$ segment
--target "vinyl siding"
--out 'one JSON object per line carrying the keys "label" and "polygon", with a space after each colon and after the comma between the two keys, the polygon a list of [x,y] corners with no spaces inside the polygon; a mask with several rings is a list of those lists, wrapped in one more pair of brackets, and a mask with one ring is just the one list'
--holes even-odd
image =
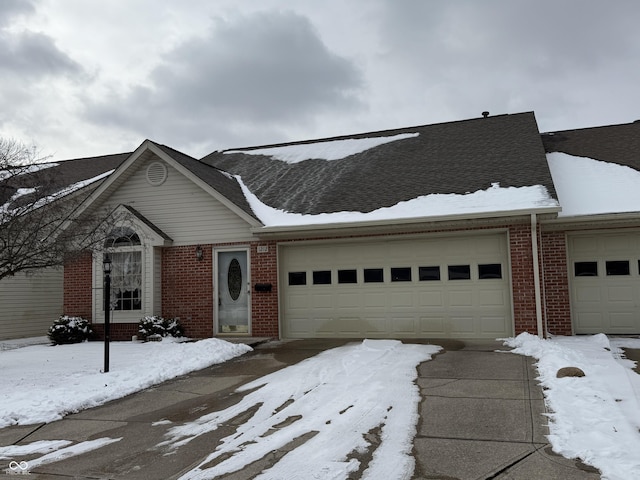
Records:
{"label": "vinyl siding", "polygon": [[20,273],[13,277],[6,278],[0,281],[0,340],[41,336],[45,336],[48,329],[63,311],[63,269],[47,269],[35,274]]}
{"label": "vinyl siding", "polygon": [[159,186],[151,186],[146,179],[146,169],[150,162],[141,162],[140,167],[109,197],[109,204],[115,207],[120,204],[126,204],[133,207],[155,225],[172,238],[174,246],[197,244],[205,244],[244,241],[252,240],[249,224],[229,209],[225,205],[185,177],[175,169],[169,166],[166,182]]}

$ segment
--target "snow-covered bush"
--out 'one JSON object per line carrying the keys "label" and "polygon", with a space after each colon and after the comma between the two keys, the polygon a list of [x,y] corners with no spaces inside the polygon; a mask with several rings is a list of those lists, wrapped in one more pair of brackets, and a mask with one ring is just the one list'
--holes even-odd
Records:
{"label": "snow-covered bush", "polygon": [[89,322],[85,318],[63,315],[48,329],[47,335],[53,344],[57,345],[79,343],[89,339],[90,335],[93,333]]}
{"label": "snow-covered bush", "polygon": [[184,330],[177,319],[166,319],[162,317],[154,315],[155,316],[146,316],[141,319],[139,323],[139,335],[145,339],[151,335],[159,335],[163,337],[167,336],[182,337],[184,333]]}

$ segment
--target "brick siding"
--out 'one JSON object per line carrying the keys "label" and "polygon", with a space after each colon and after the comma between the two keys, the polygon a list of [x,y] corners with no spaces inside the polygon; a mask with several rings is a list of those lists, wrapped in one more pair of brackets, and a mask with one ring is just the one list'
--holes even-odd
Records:
{"label": "brick siding", "polygon": [[[207,338],[215,335],[214,324],[213,245],[202,245],[204,257],[200,262],[196,258],[196,245],[162,248],[162,272],[161,276],[162,314],[165,318],[179,317],[187,336],[194,338]],[[548,332],[560,335],[571,334],[571,320],[567,273],[566,242],[564,232],[546,232],[539,235],[541,240],[540,255],[544,319]],[[263,241],[250,243],[251,275],[251,335],[277,338],[279,334],[277,255],[277,241]],[[524,332],[537,333],[537,325],[531,242],[531,226],[527,223],[508,225],[515,335]],[[66,263],[64,278],[64,308],[66,314],[82,316],[91,320],[92,296],[92,268],[91,253],[86,253]],[[137,324],[117,324],[112,324],[112,340],[128,340],[137,333]],[[271,292],[257,292],[254,287],[256,283],[271,284]],[[222,244],[215,247],[243,247],[247,244]],[[102,324],[94,325],[94,330],[100,335],[103,330]]]}
{"label": "brick siding", "polygon": [[88,320],[92,321],[92,256],[91,252],[84,252],[65,261],[63,283],[63,314],[73,316],[80,316]]}
{"label": "brick siding", "polygon": [[548,332],[555,335],[572,335],[571,312],[567,258],[566,236],[564,232],[543,232],[542,239],[543,284],[545,303],[545,313],[546,327]]}
{"label": "brick siding", "polygon": [[511,259],[512,281],[512,288],[515,334],[526,332],[537,334],[537,324],[534,283],[531,232],[531,224],[522,224],[509,226],[509,244]]}
{"label": "brick siding", "polygon": [[[278,289],[277,266],[277,245],[275,241],[254,243],[251,246],[251,273],[252,287],[259,283],[266,284],[271,284],[272,288],[271,292],[257,292],[253,287],[252,296],[252,335],[255,336],[275,338],[279,338],[278,317]],[[265,251],[257,252],[258,245]]]}
{"label": "brick siding", "polygon": [[178,317],[185,330],[185,335],[192,338],[205,338],[214,336],[213,325],[213,259],[210,245],[202,245],[203,253],[203,258],[200,262],[196,257],[196,245],[168,247],[162,249],[162,316],[166,318],[173,318]]}

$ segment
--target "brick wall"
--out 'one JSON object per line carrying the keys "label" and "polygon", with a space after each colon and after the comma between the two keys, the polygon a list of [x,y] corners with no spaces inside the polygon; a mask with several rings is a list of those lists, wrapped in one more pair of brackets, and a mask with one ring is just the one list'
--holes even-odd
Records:
{"label": "brick wall", "polygon": [[64,294],[63,303],[63,314],[73,316],[80,316],[88,320],[92,320],[92,256],[91,252],[84,252],[65,261],[64,269],[63,290]]}
{"label": "brick wall", "polygon": [[543,265],[543,284],[545,304],[545,313],[546,327],[548,332],[555,335],[572,335],[571,314],[567,260],[566,237],[565,232],[543,232],[541,253]]}
{"label": "brick wall", "polygon": [[204,258],[200,261],[196,260],[196,246],[165,247],[162,251],[162,317],[171,318],[179,317],[181,323],[185,329],[185,335],[194,338],[207,338],[213,336],[213,262],[211,245],[202,245]]}
{"label": "brick wall", "polygon": [[509,232],[512,275],[513,303],[515,331],[515,336],[525,331],[537,335],[537,323],[535,299],[531,229],[530,224],[509,226]]}
{"label": "brick wall", "polygon": [[[258,292],[253,289],[251,294],[253,298],[252,303],[252,335],[255,336],[276,338],[279,336],[278,323],[278,296],[277,261],[277,247],[276,242],[260,242],[251,245],[251,257],[252,261],[251,272],[252,287],[259,283],[267,283],[272,285],[272,290],[269,292]],[[257,252],[259,245],[262,252]]]}
{"label": "brick wall", "polygon": [[[204,259],[198,262],[195,255],[196,245],[164,248],[162,252],[162,315],[166,318],[179,317],[187,335],[194,338],[206,338],[214,335],[214,301],[212,245],[203,245]],[[543,311],[548,331],[554,334],[571,334],[571,326],[566,257],[566,245],[564,233],[547,232],[541,235],[540,259],[543,282]],[[277,245],[275,240],[251,243],[251,332],[252,336],[278,337],[278,302]],[[531,244],[531,229],[528,223],[509,225],[509,245],[511,258],[515,335],[524,332],[537,333],[537,327]],[[64,314],[83,316],[91,320],[92,293],[91,289],[92,263],[90,254],[84,254],[65,264],[64,287]],[[137,333],[137,324],[112,324],[112,340],[127,340]],[[256,292],[254,286],[258,283],[268,283],[272,285],[271,292]],[[96,332],[102,332],[102,325],[95,325]],[[215,246],[234,246],[233,243]]]}

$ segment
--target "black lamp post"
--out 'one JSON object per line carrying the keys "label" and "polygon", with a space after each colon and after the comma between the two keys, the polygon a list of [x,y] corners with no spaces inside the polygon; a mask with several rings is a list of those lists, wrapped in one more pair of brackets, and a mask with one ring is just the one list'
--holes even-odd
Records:
{"label": "black lamp post", "polygon": [[109,372],[109,353],[110,331],[110,303],[111,281],[111,276],[110,278],[112,263],[109,254],[106,254],[103,261],[104,283],[104,309],[105,313],[104,330],[104,368],[103,372],[105,373]]}

